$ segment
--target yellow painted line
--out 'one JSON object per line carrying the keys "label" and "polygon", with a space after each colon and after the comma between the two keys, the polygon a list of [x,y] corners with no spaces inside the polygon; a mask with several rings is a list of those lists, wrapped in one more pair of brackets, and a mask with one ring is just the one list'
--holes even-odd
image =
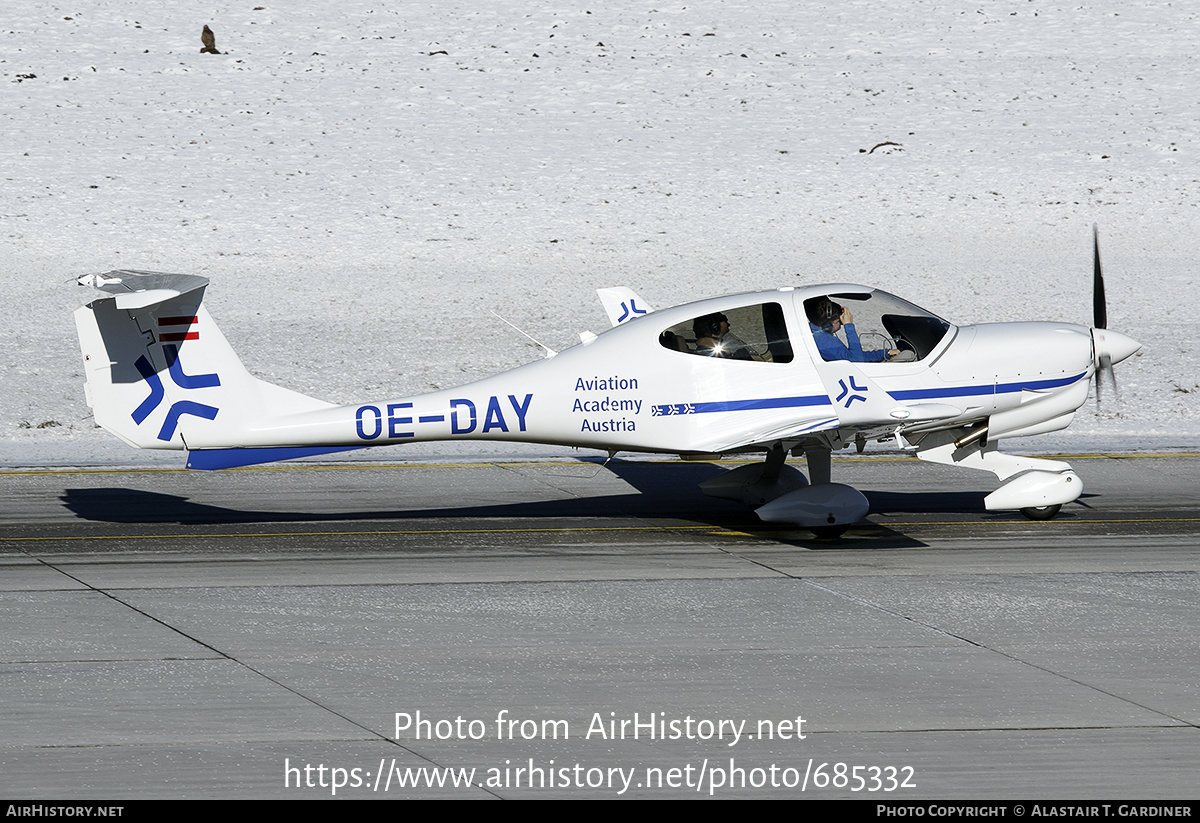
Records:
{"label": "yellow painted line", "polygon": [[[268,472],[449,469],[544,467],[601,468],[600,461],[573,461],[565,460],[536,460],[522,461],[506,460],[454,463],[381,463],[260,465],[222,469],[219,473],[238,472]],[[4,469],[0,469],[0,476],[53,475],[200,473],[186,468],[129,467],[123,468]],[[1200,452],[1165,452],[1161,453],[1106,453],[1033,455],[1041,458],[1071,460],[1184,458],[1200,458]],[[909,455],[898,455],[856,456],[835,456],[835,462],[845,464],[872,462],[920,462],[916,457]],[[681,464],[737,465],[760,462],[756,460],[730,459],[713,461],[649,460],[643,461],[619,461],[623,465],[643,463],[656,465]]]}
{"label": "yellow painted line", "polygon": [[1059,459],[1130,459],[1153,458],[1193,458],[1200,457],[1200,452],[1166,452],[1158,453],[1149,452],[1145,453],[1108,453],[1080,454],[1059,454],[1037,455],[1031,456]]}
{"label": "yellow painted line", "polygon": [[[784,531],[807,531],[803,527],[783,525],[775,527],[765,526],[755,532],[715,529],[710,525],[680,525],[672,526],[492,528],[488,529],[376,530],[289,532],[158,534],[93,535],[18,537],[0,537],[0,543],[74,541],[125,540],[169,540],[192,539],[309,537],[426,535],[552,533],[705,531],[712,536],[753,537],[760,534]],[[1041,521],[1014,520],[966,521],[905,521],[855,524],[847,528],[859,531],[883,527],[1028,525],[1040,528],[1050,528],[1072,525],[1090,525],[1200,522],[1200,518],[1160,518],[1156,519],[1120,519],[1057,521],[1045,521],[1043,525],[1038,525]]]}
{"label": "yellow painted line", "polygon": [[20,537],[0,537],[0,543],[15,542],[77,541],[110,540],[230,538],[358,536],[472,534],[605,532],[649,531],[664,532],[690,530],[712,530],[712,525],[681,525],[674,526],[587,527],[486,529],[394,530],[333,531],[311,532],[213,533],[181,534],[93,535]]}
{"label": "yellow painted line", "polygon": [[897,521],[872,524],[878,526],[939,526],[962,525],[996,525],[1015,524],[1024,525],[1045,524],[1037,527],[1047,528],[1071,525],[1087,525],[1165,523],[1181,523],[1200,522],[1200,518],[1158,518],[1136,519],[1082,519],[1064,520],[1056,518],[1048,521],[1037,521],[1016,518],[1008,520],[973,521]]}

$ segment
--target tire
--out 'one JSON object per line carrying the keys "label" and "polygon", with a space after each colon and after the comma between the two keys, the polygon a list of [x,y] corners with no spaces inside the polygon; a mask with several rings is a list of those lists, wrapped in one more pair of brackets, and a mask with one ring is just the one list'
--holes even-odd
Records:
{"label": "tire", "polygon": [[840,526],[829,526],[811,527],[811,530],[818,539],[838,539],[849,529],[848,525]]}
{"label": "tire", "polygon": [[1026,507],[1019,510],[1026,518],[1036,521],[1047,521],[1052,519],[1058,514],[1061,509],[1061,504],[1042,507]]}

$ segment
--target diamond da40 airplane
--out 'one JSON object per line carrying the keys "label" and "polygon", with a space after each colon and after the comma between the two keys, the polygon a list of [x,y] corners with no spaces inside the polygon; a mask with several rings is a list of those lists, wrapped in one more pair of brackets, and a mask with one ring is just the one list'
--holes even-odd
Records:
{"label": "diamond da40 airplane", "polygon": [[[1088,396],[1090,380],[1111,381],[1111,365],[1135,353],[1139,343],[1107,328],[1097,244],[1094,271],[1094,329],[1055,321],[957,326],[881,290],[850,284],[797,287],[717,298],[654,311],[627,287],[599,290],[613,327],[598,335],[583,332],[580,344],[544,359],[461,387],[392,400],[339,407],[257,379],[246,370],[202,304],[208,280],[200,276],[122,270],[80,277],[77,281],[110,294],[75,311],[90,402],[97,423],[136,448],[188,450],[188,468],[219,469],[381,445],[464,438],[529,442],[689,456],[765,452],[766,457],[703,482],[704,493],[752,505],[762,519],[833,533],[865,517],[869,503],[859,490],[830,481],[832,451],[889,439],[923,460],[993,472],[1003,484],[984,499],[988,510],[1020,510],[1033,519],[1047,519],[1083,492],[1080,479],[1067,463],[999,452],[998,440],[1065,429]],[[789,454],[806,457],[808,476],[784,462]]]}

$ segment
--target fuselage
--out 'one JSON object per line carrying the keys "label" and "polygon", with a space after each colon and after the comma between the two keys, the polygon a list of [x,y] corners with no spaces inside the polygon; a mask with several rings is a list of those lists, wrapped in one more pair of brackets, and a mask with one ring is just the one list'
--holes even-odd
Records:
{"label": "fuselage", "polygon": [[[459,438],[521,441],[622,450],[664,452],[720,452],[798,440],[812,433],[842,428],[945,427],[989,419],[993,438],[1062,428],[1086,398],[1094,366],[1091,330],[1067,323],[1012,323],[957,327],[885,293],[858,285],[836,284],[728,296],[656,311],[621,324],[553,357],[456,388],[411,397],[260,418],[237,428],[196,425],[187,434],[189,449],[321,445],[356,447]],[[864,351],[878,337],[878,351],[901,346],[910,357],[873,362],[827,361],[822,355],[805,306],[827,294],[852,307]],[[715,356],[700,351],[704,322],[719,315],[733,320],[730,339],[749,337],[743,358]]]}

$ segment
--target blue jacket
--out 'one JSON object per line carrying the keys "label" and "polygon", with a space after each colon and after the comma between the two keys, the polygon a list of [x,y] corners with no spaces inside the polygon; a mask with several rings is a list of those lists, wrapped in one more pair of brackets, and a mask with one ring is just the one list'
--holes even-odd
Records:
{"label": "blue jacket", "polygon": [[837,336],[821,329],[814,324],[810,323],[816,344],[824,360],[828,361],[845,360],[856,362],[881,362],[887,359],[887,351],[880,350],[863,351],[857,332],[853,323],[843,325],[849,345],[843,344]]}

